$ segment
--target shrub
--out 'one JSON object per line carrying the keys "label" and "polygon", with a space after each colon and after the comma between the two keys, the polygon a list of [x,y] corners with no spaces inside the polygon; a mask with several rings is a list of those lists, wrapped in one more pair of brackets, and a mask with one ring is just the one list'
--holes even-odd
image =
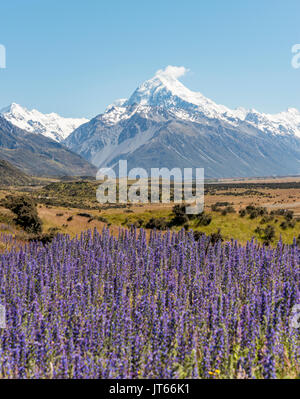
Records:
{"label": "shrub", "polygon": [[280,225],[280,229],[281,227],[284,231],[285,230],[288,228],[288,222],[287,221],[283,221]]}
{"label": "shrub", "polygon": [[273,241],[273,240],[275,237],[275,230],[273,226],[269,225],[264,229],[263,235],[263,239],[266,244],[268,244]]}
{"label": "shrub", "polygon": [[170,223],[170,226],[180,226],[185,224],[188,223],[189,219],[188,215],[185,212],[185,205],[175,205],[172,210],[174,216]]}
{"label": "shrub", "polygon": [[45,244],[52,242],[52,241],[57,234],[58,234],[59,230],[58,228],[50,228],[47,233],[42,234],[42,233],[37,234],[33,234],[29,237],[29,241],[37,241],[42,243]]}
{"label": "shrub", "polygon": [[211,223],[212,219],[212,216],[207,214],[204,212],[203,212],[196,216],[197,220],[197,224],[203,226],[207,226]]}
{"label": "shrub", "polygon": [[211,205],[211,210],[216,212],[220,212],[221,210],[222,215],[226,215],[228,213],[235,213],[235,210],[232,205],[228,202],[216,202],[215,204]]}
{"label": "shrub", "polygon": [[259,216],[267,215],[268,213],[267,209],[264,207],[256,207],[253,205],[248,205],[244,210],[240,210],[239,212],[242,217],[246,215],[247,213],[250,217],[250,219],[254,219],[258,217]]}
{"label": "shrub", "polygon": [[263,229],[262,228],[258,226],[254,231],[254,233],[260,236],[262,236],[263,232]]}
{"label": "shrub", "polygon": [[284,216],[287,221],[293,220],[294,212],[289,210],[283,209],[278,209],[276,210],[271,211],[271,215],[273,215]]}
{"label": "shrub", "polygon": [[257,210],[252,210],[249,215],[250,217],[250,219],[254,219],[258,217],[259,214]]}
{"label": "shrub", "polygon": [[247,214],[250,214],[251,212],[256,210],[255,206],[251,205],[247,205],[245,209]]}
{"label": "shrub", "polygon": [[227,213],[235,213],[236,212],[233,206],[227,206],[225,209]]}
{"label": "shrub", "polygon": [[293,211],[286,211],[284,215],[284,216],[286,220],[287,221],[291,221],[293,219],[294,213]]}
{"label": "shrub", "polygon": [[228,202],[217,202],[214,204],[218,207],[230,206],[231,204]]}
{"label": "shrub", "polygon": [[285,220],[280,224],[280,227],[285,230],[288,228],[294,228],[295,226],[295,221]]}
{"label": "shrub", "polygon": [[23,196],[16,197],[12,196],[7,196],[3,203],[4,207],[12,211],[16,216],[14,220],[15,223],[29,233],[38,234],[36,233],[41,233],[42,229],[42,221],[38,216],[36,203],[30,198]]}
{"label": "shrub", "polygon": [[204,234],[203,232],[199,231],[194,231],[193,233],[194,239],[195,241],[199,241]]}
{"label": "shrub", "polygon": [[270,222],[274,220],[274,216],[272,215],[268,216],[263,216],[260,222],[262,224],[270,223]]}
{"label": "shrub", "polygon": [[219,228],[218,231],[214,233],[213,232],[210,236],[210,242],[213,246],[214,245],[220,241],[223,242],[224,240],[222,236],[221,231]]}
{"label": "shrub", "polygon": [[106,223],[109,221],[104,217],[102,216],[98,216],[96,219],[101,222]]}
{"label": "shrub", "polygon": [[148,229],[166,230],[168,227],[168,223],[165,218],[151,218],[148,222],[145,227]]}
{"label": "shrub", "polygon": [[183,226],[185,231],[188,231],[189,229],[189,223],[185,223],[184,226]]}
{"label": "shrub", "polygon": [[88,218],[90,219],[92,216],[91,214],[87,213],[77,213],[78,216]]}
{"label": "shrub", "polygon": [[139,228],[143,227],[144,222],[143,219],[139,219],[137,220],[130,225],[131,226],[136,227],[134,228]]}
{"label": "shrub", "polygon": [[240,211],[239,209],[239,213],[240,217],[244,217],[246,214],[246,210],[245,209],[241,209]]}
{"label": "shrub", "polygon": [[262,228],[258,226],[255,230],[254,232],[259,235],[260,238],[262,238],[264,243],[268,245],[272,242],[275,237],[275,229],[272,225],[268,225],[265,229],[262,229]]}
{"label": "shrub", "polygon": [[178,204],[173,207],[172,211],[175,216],[181,216],[185,214],[185,205],[178,205]]}

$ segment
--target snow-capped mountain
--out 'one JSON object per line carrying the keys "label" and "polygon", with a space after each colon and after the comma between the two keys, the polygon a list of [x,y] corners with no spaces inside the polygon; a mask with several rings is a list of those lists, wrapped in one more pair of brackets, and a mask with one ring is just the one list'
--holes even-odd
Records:
{"label": "snow-capped mountain", "polygon": [[74,153],[61,144],[51,139],[40,134],[30,133],[19,128],[8,121],[0,115],[0,160],[4,160],[15,166],[23,172],[29,175],[40,176],[94,176],[97,169],[77,154]]}
{"label": "snow-capped mountain", "polygon": [[169,66],[165,69],[158,71],[153,78],[142,83],[128,99],[122,99],[109,106],[106,111],[75,130],[65,142],[72,150],[79,153],[98,167],[113,165],[120,159],[127,159],[130,167],[143,167],[147,169],[154,167],[205,167],[206,176],[219,177],[300,174],[300,111],[293,109],[274,115],[260,113],[254,110],[247,110],[240,108],[232,110],[225,106],[217,104],[200,93],[193,92],[184,86],[178,79],[187,71],[184,67]]}
{"label": "snow-capped mountain", "polygon": [[300,111],[294,108],[289,108],[288,110],[277,114],[266,114],[253,110],[245,112],[244,120],[252,124],[261,130],[265,132],[270,134],[285,135],[294,135],[300,138]]}
{"label": "snow-capped mountain", "polygon": [[5,119],[21,129],[31,133],[41,134],[54,140],[60,142],[67,138],[69,134],[81,125],[89,121],[88,119],[82,118],[64,118],[55,113],[44,114],[34,109],[33,110],[29,110],[13,102],[11,105],[1,110],[0,113]]}
{"label": "snow-capped mountain", "polygon": [[200,93],[192,91],[184,86],[178,79],[188,71],[185,67],[179,67],[169,66],[164,70],[159,70],[153,78],[142,83],[129,99],[120,99],[108,106],[103,116],[104,120],[109,123],[114,124],[123,119],[129,118],[132,114],[127,112],[129,106],[135,105],[134,113],[148,108],[146,107],[163,107],[171,111],[179,118],[187,120],[195,121],[199,115],[204,115],[209,118],[217,118],[235,124],[241,121],[246,121],[266,133],[283,135],[288,134],[295,135],[300,137],[300,111],[294,108],[291,108],[284,112],[277,114],[267,114],[261,113],[253,109],[247,110],[242,107],[232,110],[223,105],[219,105],[204,96]]}

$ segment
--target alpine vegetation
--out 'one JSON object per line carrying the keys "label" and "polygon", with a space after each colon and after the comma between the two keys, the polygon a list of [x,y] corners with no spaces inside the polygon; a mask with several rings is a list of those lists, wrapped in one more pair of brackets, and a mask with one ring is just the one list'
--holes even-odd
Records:
{"label": "alpine vegetation", "polygon": [[107,228],[101,233],[88,231],[73,239],[59,234],[49,245],[33,242],[22,248],[12,249],[0,255],[0,302],[6,311],[6,328],[0,330],[0,377],[7,378],[279,378],[299,376],[300,330],[291,318],[291,312],[300,301],[299,280],[300,249],[296,244],[286,245],[279,241],[275,248],[258,245],[254,240],[241,247],[236,241],[224,242],[212,240],[203,234],[198,236],[186,231],[159,233],[153,230],[148,241],[144,230],[120,230],[118,237],[112,236]]}

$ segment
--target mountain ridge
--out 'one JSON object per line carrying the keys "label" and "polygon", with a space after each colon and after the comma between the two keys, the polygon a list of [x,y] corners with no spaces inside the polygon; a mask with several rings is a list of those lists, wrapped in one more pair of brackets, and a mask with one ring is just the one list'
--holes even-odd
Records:
{"label": "mountain ridge", "polygon": [[275,115],[261,114],[254,110],[247,110],[240,108],[232,110],[186,88],[178,79],[187,70],[183,67],[169,67],[163,70],[158,71],[154,77],[141,84],[128,99],[122,99],[107,107],[106,111],[85,124],[78,127],[64,142],[70,148],[98,167],[113,166],[120,159],[127,159],[130,167],[143,167],[147,169],[154,167],[205,167],[206,177],[244,177],[258,175],[284,175],[300,173],[300,112],[294,109]]}
{"label": "mountain ridge", "polygon": [[20,129],[6,120],[0,114],[0,159],[7,161],[27,174],[35,176],[63,176],[67,175],[76,176],[74,175],[94,176],[96,172],[96,168],[77,154],[68,149],[59,143],[40,134],[29,133]]}
{"label": "mountain ridge", "polygon": [[85,118],[65,118],[55,113],[44,114],[34,109],[30,110],[15,103],[14,103],[0,110],[0,113],[5,119],[21,129],[31,133],[41,134],[56,141],[61,142],[67,138],[74,130],[82,124],[88,122],[89,120]]}

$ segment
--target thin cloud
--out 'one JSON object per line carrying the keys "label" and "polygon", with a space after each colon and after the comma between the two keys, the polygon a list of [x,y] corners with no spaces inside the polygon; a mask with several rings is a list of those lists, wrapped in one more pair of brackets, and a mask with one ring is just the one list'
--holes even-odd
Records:
{"label": "thin cloud", "polygon": [[180,77],[185,75],[190,70],[182,66],[173,66],[169,65],[164,69],[159,70],[156,72],[156,76],[166,77],[170,78],[177,79]]}

